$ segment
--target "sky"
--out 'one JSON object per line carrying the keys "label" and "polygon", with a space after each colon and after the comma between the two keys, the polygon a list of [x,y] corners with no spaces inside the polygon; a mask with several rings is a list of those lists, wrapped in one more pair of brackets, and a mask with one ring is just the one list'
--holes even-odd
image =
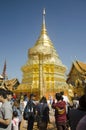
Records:
{"label": "sky", "polygon": [[22,74],[21,68],[24,64],[25,65],[28,59],[28,49],[34,46],[34,45],[40,34],[42,23],[42,12],[45,7],[46,11],[46,26],[48,34],[48,35],[52,41],[55,48],[63,64],[67,67],[67,72],[65,73],[69,73],[70,70],[73,62],[77,60],[81,61],[85,63],[86,61],[86,0],[0,0],[0,74],[2,73],[5,60],[6,60],[6,72],[8,76],[8,79],[17,78],[21,83],[23,72]]}

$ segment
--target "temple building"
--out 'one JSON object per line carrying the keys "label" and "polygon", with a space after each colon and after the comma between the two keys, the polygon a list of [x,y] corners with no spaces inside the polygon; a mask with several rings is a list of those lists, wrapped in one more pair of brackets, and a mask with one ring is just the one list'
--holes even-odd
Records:
{"label": "temple building", "polygon": [[61,90],[68,91],[68,86],[66,82],[66,66],[62,64],[62,61],[61,61],[57,52],[51,40],[48,35],[46,27],[45,18],[45,8],[43,11],[43,18],[41,32],[34,46],[28,50],[28,59],[25,65],[21,67],[21,69],[23,73],[22,81],[20,85],[19,85],[17,90],[15,91],[17,92],[21,92],[31,94],[29,93],[33,93],[37,94],[38,98],[42,97],[43,96],[49,97],[49,95],[55,95],[55,93],[61,91]]}
{"label": "temple building", "polygon": [[0,88],[3,88],[4,89],[13,91],[16,90],[20,83],[17,78],[8,79],[8,75],[6,73],[6,59],[5,61],[2,74],[0,74]]}
{"label": "temple building", "polygon": [[86,64],[80,61],[77,61],[77,60],[73,62],[72,65],[72,66],[68,75],[67,82],[68,84],[73,86],[74,90],[74,92],[81,96],[82,95],[85,93],[86,93]]}
{"label": "temple building", "polygon": [[4,88],[4,89],[13,91],[16,90],[20,83],[19,82],[17,78],[13,78],[9,80],[7,80],[9,79],[5,80],[2,75],[0,75],[0,88]]}

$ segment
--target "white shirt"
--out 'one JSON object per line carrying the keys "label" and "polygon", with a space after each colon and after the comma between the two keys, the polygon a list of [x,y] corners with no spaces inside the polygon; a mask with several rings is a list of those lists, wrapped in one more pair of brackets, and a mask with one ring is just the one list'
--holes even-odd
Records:
{"label": "white shirt", "polygon": [[0,108],[2,106],[2,102],[0,102]]}
{"label": "white shirt", "polygon": [[63,101],[67,102],[66,103],[66,113],[68,113],[68,110],[69,100],[67,96],[63,95],[62,98],[63,96]]}

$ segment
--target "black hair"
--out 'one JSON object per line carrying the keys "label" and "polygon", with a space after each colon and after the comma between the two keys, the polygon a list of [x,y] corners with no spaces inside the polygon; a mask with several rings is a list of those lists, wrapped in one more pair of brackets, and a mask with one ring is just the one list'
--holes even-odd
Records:
{"label": "black hair", "polygon": [[37,96],[35,94],[31,93],[30,96],[30,100],[31,98]]}
{"label": "black hair", "polygon": [[61,91],[60,94],[63,95],[64,95],[64,91]]}
{"label": "black hair", "polygon": [[7,90],[7,95],[12,95],[13,97],[13,92],[9,90]]}
{"label": "black hair", "polygon": [[0,88],[0,96],[3,96],[4,99],[8,98],[7,97],[7,91],[5,90],[6,89]]}
{"label": "black hair", "polygon": [[40,103],[47,103],[47,101],[46,97],[43,96],[40,100]]}
{"label": "black hair", "polygon": [[17,110],[13,111],[13,117],[17,117],[18,116],[18,112],[16,111]]}
{"label": "black hair", "polygon": [[56,93],[55,96],[58,101],[63,99],[61,93]]}

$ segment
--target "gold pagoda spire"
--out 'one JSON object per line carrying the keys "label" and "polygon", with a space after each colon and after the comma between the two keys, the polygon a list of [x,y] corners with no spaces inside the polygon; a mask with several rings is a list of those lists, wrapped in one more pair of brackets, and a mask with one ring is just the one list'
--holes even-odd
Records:
{"label": "gold pagoda spire", "polygon": [[45,16],[46,12],[45,11],[45,7],[43,10],[43,23],[45,26]]}
{"label": "gold pagoda spire", "polygon": [[45,7],[43,10],[43,15],[42,13],[43,17],[43,21],[42,25],[41,36],[43,34],[47,34],[46,26],[45,21],[45,14],[46,16]]}
{"label": "gold pagoda spire", "polygon": [[[45,13],[45,9],[44,7],[42,14],[42,26],[40,35],[37,40],[33,48],[31,48],[29,53],[31,54],[32,53],[48,53],[46,52],[51,53],[52,48],[51,50],[52,47],[53,49],[53,44],[51,40],[48,35],[46,27],[45,17],[46,11]],[[48,50],[47,48],[48,46]],[[44,50],[45,50],[45,51],[44,52]]]}

